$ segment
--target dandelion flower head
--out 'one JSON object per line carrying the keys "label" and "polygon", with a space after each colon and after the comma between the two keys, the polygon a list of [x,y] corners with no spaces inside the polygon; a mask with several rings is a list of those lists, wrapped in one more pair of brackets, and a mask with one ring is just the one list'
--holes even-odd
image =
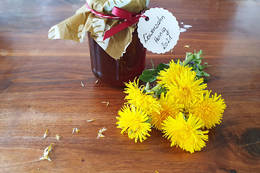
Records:
{"label": "dandelion flower head", "polygon": [[158,83],[168,88],[172,85],[176,85],[176,78],[181,74],[188,71],[194,73],[196,73],[191,71],[193,69],[190,67],[181,65],[179,59],[177,63],[176,63],[172,60],[169,64],[169,68],[165,70],[161,70],[158,77],[157,76]]}
{"label": "dandelion flower head", "polygon": [[126,82],[126,87],[124,92],[127,94],[125,98],[129,104],[134,105],[134,106],[139,108],[146,112],[147,114],[151,114],[153,112],[159,112],[160,108],[160,105],[156,98],[155,98],[151,95],[144,93],[144,88],[139,88],[139,80],[127,83]]}
{"label": "dandelion flower head", "polygon": [[189,109],[193,102],[197,100],[197,99],[201,97],[205,91],[204,89],[207,87],[207,84],[203,84],[203,79],[196,79],[196,75],[195,71],[194,73],[190,71],[186,71],[182,73],[176,79],[176,85],[170,85],[168,93],[176,96],[175,97],[179,99],[179,103],[185,105],[183,106],[187,109]]}
{"label": "dandelion flower head", "polygon": [[204,131],[200,130],[203,126],[204,125],[202,121],[198,118],[190,114],[187,120],[185,120],[183,113],[179,113],[175,120],[174,118],[173,118],[169,116],[163,123],[162,129],[163,129],[164,136],[168,138],[171,142],[171,146],[178,146],[184,150],[188,151],[188,152],[192,153],[196,151],[200,151],[202,148],[206,146],[205,140],[206,142],[208,139],[208,134],[207,136],[208,131]]}
{"label": "dandelion flower head", "polygon": [[195,115],[201,119],[205,125],[205,127],[209,129],[216,126],[215,125],[222,123],[221,122],[221,120],[223,116],[224,111],[226,107],[226,104],[224,103],[224,99],[221,98],[221,95],[217,95],[217,93],[215,93],[211,98],[211,91],[205,91],[207,92],[203,95],[201,97],[192,107],[190,110],[190,112],[194,115]]}
{"label": "dandelion flower head", "polygon": [[161,107],[160,112],[152,112],[151,115],[151,122],[154,127],[159,130],[161,130],[162,122],[169,116],[171,116],[175,118],[183,108],[183,105],[178,103],[178,101],[173,95],[165,94],[161,94],[159,101]]}
{"label": "dandelion flower head", "polygon": [[138,108],[133,107],[135,106],[130,107],[129,105],[125,105],[118,113],[119,116],[115,118],[118,120],[116,124],[118,125],[117,128],[121,128],[122,129],[121,131],[122,135],[125,131],[127,133],[129,138],[131,139],[135,139],[135,142],[139,141],[142,142],[146,139],[147,139],[147,136],[150,136],[149,133],[151,130],[151,125],[148,121],[149,119],[148,115]]}

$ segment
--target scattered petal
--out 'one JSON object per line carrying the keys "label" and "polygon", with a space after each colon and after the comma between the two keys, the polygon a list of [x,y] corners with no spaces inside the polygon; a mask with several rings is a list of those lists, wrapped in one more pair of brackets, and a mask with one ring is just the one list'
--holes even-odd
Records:
{"label": "scattered petal", "polygon": [[187,30],[188,29],[182,28],[180,28],[180,32],[186,32]]}
{"label": "scattered petal", "polygon": [[48,137],[47,136],[49,132],[48,128],[47,130],[46,128],[44,135],[43,136],[44,139]]}
{"label": "scattered petal", "polygon": [[46,160],[51,161],[51,157],[50,159],[49,155],[53,148],[53,146],[52,148],[53,144],[50,144],[49,146],[44,149],[43,156],[39,159],[42,160]]}
{"label": "scattered petal", "polygon": [[77,128],[73,128],[72,133],[72,134],[77,133],[79,133],[81,131]]}
{"label": "scattered petal", "polygon": [[61,137],[60,135],[56,134],[56,140],[59,141],[60,141]]}
{"label": "scattered petal", "polygon": [[104,101],[100,103],[106,104],[106,107],[108,107],[110,103],[111,102],[105,101]]}
{"label": "scattered petal", "polygon": [[7,56],[8,55],[8,51],[3,49],[0,49],[0,56]]}
{"label": "scattered petal", "polygon": [[98,84],[99,82],[99,80],[97,80],[96,79],[95,84]]}
{"label": "scattered petal", "polygon": [[190,48],[190,46],[189,45],[185,45],[184,48]]}
{"label": "scattered petal", "polygon": [[106,137],[102,134],[98,133],[97,139],[102,138]]}
{"label": "scattered petal", "polygon": [[97,139],[102,138],[106,137],[103,135],[103,131],[104,133],[107,129],[105,127],[101,129],[98,131]]}
{"label": "scattered petal", "polygon": [[85,85],[81,80],[81,86],[84,87],[85,87]]}
{"label": "scattered petal", "polygon": [[192,27],[191,25],[184,25],[183,27],[186,29],[188,29]]}
{"label": "scattered petal", "polygon": [[86,121],[89,123],[94,122],[96,120],[94,119],[90,119]]}

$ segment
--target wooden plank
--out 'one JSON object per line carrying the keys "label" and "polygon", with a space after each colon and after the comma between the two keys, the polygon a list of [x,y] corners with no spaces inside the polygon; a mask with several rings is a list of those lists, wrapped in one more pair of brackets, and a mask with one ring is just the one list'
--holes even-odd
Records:
{"label": "wooden plank", "polygon": [[[212,65],[208,70],[212,77],[208,84],[209,88],[214,91],[222,94],[227,104],[222,125],[218,126],[210,132],[209,141],[203,151],[192,154],[187,153],[177,148],[171,148],[169,142],[161,136],[160,132],[153,130],[150,138],[144,142],[136,144],[125,136],[121,135],[115,124],[117,112],[124,102],[122,88],[113,88],[105,84],[96,84],[96,79],[91,71],[88,46],[87,42],[81,44],[68,41],[52,41],[47,39],[47,31],[51,26],[72,15],[84,2],[80,0],[50,0],[44,1],[23,0],[17,1],[1,0],[0,5],[0,172],[7,173],[20,172],[90,172],[120,173],[147,172],[173,173],[184,172],[221,172],[226,173],[257,172],[260,167],[260,116],[260,49],[260,3],[257,1],[235,0],[218,1],[212,0],[205,1],[201,0],[155,0],[151,2],[151,7],[160,6],[166,8],[174,13],[178,20],[194,27],[181,34],[180,40],[173,52],[162,55],[147,53],[147,67],[151,67],[150,60],[157,64],[161,62],[166,62],[175,57],[183,57],[186,51],[203,49],[207,63]],[[43,151],[50,143],[54,143],[54,150],[51,156],[54,162],[38,161]],[[108,129],[105,133],[106,138],[96,139],[98,130],[104,127]],[[50,133],[46,139],[41,138],[48,127]],[[79,128],[81,133],[72,135],[72,128]],[[55,137],[56,133],[62,137],[58,142]],[[87,123],[86,120],[95,118],[95,122]],[[108,107],[101,102],[105,101],[110,103]],[[183,48],[187,44],[191,48]],[[83,81],[84,87],[80,86]]]}

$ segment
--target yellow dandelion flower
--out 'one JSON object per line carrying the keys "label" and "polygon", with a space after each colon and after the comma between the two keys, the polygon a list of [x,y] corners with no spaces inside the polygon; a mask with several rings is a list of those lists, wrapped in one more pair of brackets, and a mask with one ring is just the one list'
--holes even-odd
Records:
{"label": "yellow dandelion flower", "polygon": [[203,80],[202,78],[197,80],[196,77],[196,73],[192,73],[191,71],[184,71],[186,72],[182,72],[176,79],[177,85],[170,85],[169,88],[169,94],[171,94],[175,96],[175,97],[179,99],[179,103],[184,105],[185,109],[189,109],[192,103],[202,96],[205,91],[204,89],[207,87],[207,84],[203,84]]}
{"label": "yellow dandelion flower", "polygon": [[159,102],[161,106],[161,108],[159,112],[155,112],[151,113],[151,123],[153,126],[159,130],[161,130],[162,122],[169,116],[171,116],[175,118],[183,108],[183,105],[179,104],[177,99],[172,95],[166,94],[161,94]]}
{"label": "yellow dandelion flower", "polygon": [[151,114],[153,112],[159,112],[160,108],[160,105],[156,98],[153,97],[153,96],[143,93],[144,89],[144,88],[139,89],[138,84],[139,86],[139,82],[137,79],[137,81],[126,83],[126,87],[124,92],[128,95],[125,98],[129,104],[134,105],[134,106],[139,108],[146,112],[147,114]]}
{"label": "yellow dandelion flower", "polygon": [[122,135],[124,132],[128,133],[128,137],[131,139],[135,139],[135,142],[137,142],[139,138],[140,142],[143,142],[146,138],[147,140],[147,136],[150,136],[149,133],[151,130],[151,125],[152,124],[148,123],[149,118],[146,113],[145,113],[140,109],[133,106],[131,108],[129,105],[125,105],[118,113],[119,117],[116,117],[118,121],[117,122],[116,124],[118,125],[117,128],[121,128],[122,129],[121,131]]}
{"label": "yellow dandelion flower", "polygon": [[167,88],[168,88],[172,85],[177,85],[176,80],[177,77],[181,74],[185,72],[189,72],[197,74],[195,72],[191,71],[193,69],[190,67],[181,65],[179,59],[177,63],[176,63],[172,60],[169,64],[169,68],[165,70],[161,70],[158,77],[157,78],[159,84],[163,85]]}
{"label": "yellow dandelion flower", "polygon": [[226,104],[224,103],[224,99],[221,98],[221,95],[217,95],[217,93],[216,93],[211,97],[210,98],[211,91],[206,91],[205,95],[201,96],[201,99],[196,102],[192,107],[190,110],[190,112],[194,115],[198,117],[202,120],[205,125],[205,127],[209,129],[216,126],[215,125],[222,123],[221,122],[221,120],[223,116],[224,111],[226,107]]}
{"label": "yellow dandelion flower", "polygon": [[192,153],[196,151],[200,151],[202,148],[206,146],[205,140],[206,142],[208,139],[208,134],[207,136],[208,131],[203,131],[199,129],[203,127],[204,123],[198,118],[190,114],[188,120],[187,118],[187,122],[184,118],[184,115],[180,112],[176,118],[176,119],[173,118],[169,116],[163,123],[162,130],[163,128],[164,136],[167,137],[171,142],[171,146],[178,146],[184,150],[188,151],[188,152]]}

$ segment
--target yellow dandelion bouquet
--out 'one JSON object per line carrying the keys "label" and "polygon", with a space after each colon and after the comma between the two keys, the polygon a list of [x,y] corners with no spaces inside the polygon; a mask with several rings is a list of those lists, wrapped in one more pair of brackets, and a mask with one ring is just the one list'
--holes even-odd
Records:
{"label": "yellow dandelion bouquet", "polygon": [[[157,68],[144,70],[141,76],[136,80],[132,82],[126,83],[125,93],[127,94],[125,98],[127,102],[118,113],[117,122],[117,127],[122,129],[121,134],[126,133],[130,139],[142,142],[150,136],[149,133],[153,127],[154,128],[161,131],[166,138],[171,141],[171,146],[176,146],[191,153],[199,151],[206,146],[206,141],[208,141],[208,130],[221,123],[222,118],[226,105],[221,97],[222,96],[205,89],[207,88],[205,77],[209,77],[209,74],[203,71],[207,65],[205,62],[202,66],[202,51],[191,53],[186,53],[186,58],[182,63],[179,59],[176,63],[172,60],[169,64],[159,64]],[[140,80],[144,82],[144,86],[139,84]]]}

